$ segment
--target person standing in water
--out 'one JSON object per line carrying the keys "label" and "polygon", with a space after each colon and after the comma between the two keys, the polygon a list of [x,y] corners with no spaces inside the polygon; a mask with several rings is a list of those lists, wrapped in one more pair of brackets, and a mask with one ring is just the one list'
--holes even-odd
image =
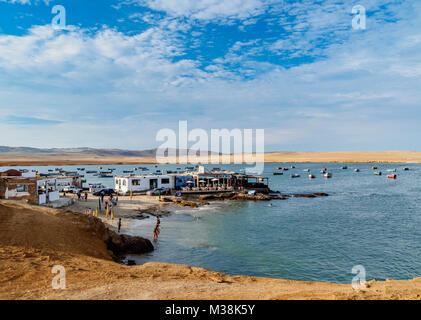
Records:
{"label": "person standing in water", "polygon": [[123,219],[119,218],[118,227],[118,233],[120,233],[121,225],[121,220]]}
{"label": "person standing in water", "polygon": [[159,216],[156,216],[157,220],[157,222],[153,232],[154,237],[154,241],[157,241],[158,239],[158,238],[160,231],[160,220]]}

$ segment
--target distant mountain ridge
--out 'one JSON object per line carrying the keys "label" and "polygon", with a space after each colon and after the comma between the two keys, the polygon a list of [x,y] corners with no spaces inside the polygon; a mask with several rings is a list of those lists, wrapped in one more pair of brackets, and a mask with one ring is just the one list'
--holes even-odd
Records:
{"label": "distant mountain ridge", "polygon": [[[70,155],[91,156],[114,157],[155,157],[156,155],[157,148],[137,151],[135,150],[113,149],[99,149],[86,147],[74,148],[44,148],[22,147],[18,147],[0,146],[0,155],[25,155],[34,154],[57,155]],[[177,154],[182,150],[176,150]],[[208,152],[209,155],[215,153]]]}

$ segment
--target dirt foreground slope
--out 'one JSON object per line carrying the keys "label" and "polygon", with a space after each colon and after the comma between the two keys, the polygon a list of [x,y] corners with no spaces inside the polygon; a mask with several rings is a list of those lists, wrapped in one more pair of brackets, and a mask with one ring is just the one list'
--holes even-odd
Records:
{"label": "dirt foreground slope", "polygon": [[[231,276],[195,267],[157,263],[148,263],[142,266],[127,267],[114,262],[104,242],[86,219],[95,219],[74,213],[7,202],[3,201],[0,205],[0,299],[421,299],[421,278],[405,281],[370,282],[369,287],[363,291],[354,291],[351,286],[326,283],[306,282],[242,276]],[[66,271],[66,290],[53,290],[51,285],[54,275],[51,268],[55,265],[63,265]]]}

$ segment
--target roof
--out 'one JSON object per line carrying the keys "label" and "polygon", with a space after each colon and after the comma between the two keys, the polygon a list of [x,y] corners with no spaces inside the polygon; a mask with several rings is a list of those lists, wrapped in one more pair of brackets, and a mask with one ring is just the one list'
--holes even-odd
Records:
{"label": "roof", "polygon": [[174,177],[180,175],[178,174],[159,174],[155,175],[150,174],[148,175],[129,176],[115,176],[115,178],[120,178],[127,179],[132,178],[130,179],[148,178],[168,177]]}
{"label": "roof", "polygon": [[0,172],[0,176],[15,177],[22,176],[22,173],[20,171],[13,169],[8,170],[3,172]]}

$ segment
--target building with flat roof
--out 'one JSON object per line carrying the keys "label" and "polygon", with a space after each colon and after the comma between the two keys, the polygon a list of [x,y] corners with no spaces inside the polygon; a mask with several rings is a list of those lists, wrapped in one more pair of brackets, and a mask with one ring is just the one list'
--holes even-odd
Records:
{"label": "building with flat roof", "polygon": [[171,174],[167,175],[153,175],[131,176],[115,176],[115,191],[120,194],[124,195],[128,195],[131,191],[134,193],[143,193],[156,188],[166,188],[175,189],[175,175]]}
{"label": "building with flat roof", "polygon": [[59,200],[60,197],[59,192],[63,190],[64,186],[73,185],[78,186],[81,180],[79,176],[64,177],[60,176],[46,176],[44,177],[28,176],[21,172],[16,170],[8,170],[8,171],[0,173],[0,199],[15,200],[26,200],[31,203],[40,205]]}

